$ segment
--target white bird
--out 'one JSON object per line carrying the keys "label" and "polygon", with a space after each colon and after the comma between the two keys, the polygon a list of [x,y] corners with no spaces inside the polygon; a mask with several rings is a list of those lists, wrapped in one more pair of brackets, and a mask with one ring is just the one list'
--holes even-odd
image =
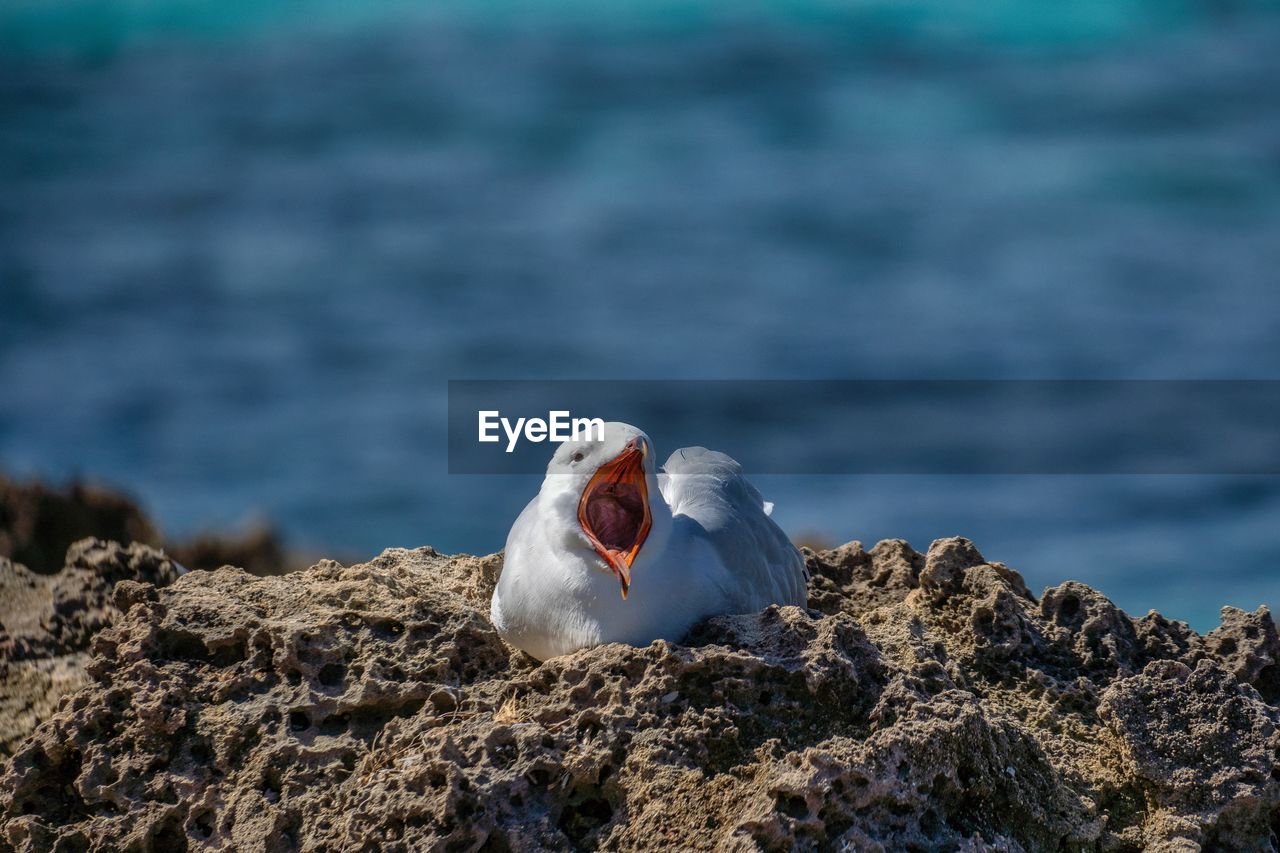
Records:
{"label": "white bird", "polygon": [[740,464],[722,453],[695,446],[674,451],[660,475],[655,471],[653,445],[642,430],[611,421],[597,440],[582,436],[562,443],[553,455],[540,490],[515,522],[507,538],[503,569],[491,602],[491,620],[507,642],[541,660],[610,641],[643,646],[658,638],[677,641],[699,620],[713,615],[759,611],[771,604],[805,606],[807,573],[802,555],[769,516],[771,508],[744,476]]}

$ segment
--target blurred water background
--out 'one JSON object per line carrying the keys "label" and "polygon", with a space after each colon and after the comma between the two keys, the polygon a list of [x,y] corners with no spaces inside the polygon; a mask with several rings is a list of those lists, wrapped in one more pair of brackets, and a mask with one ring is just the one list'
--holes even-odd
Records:
{"label": "blurred water background", "polygon": [[[256,513],[273,519],[298,546],[360,559],[391,545],[492,552],[538,483],[530,478],[447,475],[444,440],[449,378],[1262,378],[1280,373],[1280,19],[1273,4],[1238,2],[950,2],[474,3],[198,2],[194,0],[11,0],[0,7],[0,469],[30,477],[90,476],[129,489],[172,535],[238,524]],[[1280,604],[1280,479],[1260,476],[766,476],[759,482],[787,531],[810,542],[970,535],[987,555],[1024,571],[1033,590],[1071,577],[1098,586],[1132,613],[1154,608],[1206,630],[1222,605]],[[732,446],[732,422],[704,442]],[[664,451],[662,423],[643,424]]]}

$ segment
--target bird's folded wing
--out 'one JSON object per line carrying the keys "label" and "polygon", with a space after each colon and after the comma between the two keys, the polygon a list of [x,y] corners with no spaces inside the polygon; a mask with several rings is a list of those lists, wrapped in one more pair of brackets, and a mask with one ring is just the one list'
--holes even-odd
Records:
{"label": "bird's folded wing", "polygon": [[678,523],[681,516],[694,520],[733,577],[733,589],[744,611],[761,609],[771,603],[804,605],[807,599],[806,584],[807,575],[803,559],[786,535],[770,517],[760,493],[745,477],[740,464],[726,454],[701,447],[689,447],[675,451],[664,465],[664,474],[659,475],[659,486]]}

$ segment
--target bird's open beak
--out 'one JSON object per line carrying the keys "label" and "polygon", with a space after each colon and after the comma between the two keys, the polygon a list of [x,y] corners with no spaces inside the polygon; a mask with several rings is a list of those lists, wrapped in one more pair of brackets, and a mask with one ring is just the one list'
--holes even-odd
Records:
{"label": "bird's open beak", "polygon": [[648,450],[646,441],[638,437],[632,439],[618,456],[598,469],[582,493],[578,509],[580,526],[597,553],[620,581],[622,598],[627,599],[631,582],[631,567],[650,530],[652,520],[649,507],[644,462]]}

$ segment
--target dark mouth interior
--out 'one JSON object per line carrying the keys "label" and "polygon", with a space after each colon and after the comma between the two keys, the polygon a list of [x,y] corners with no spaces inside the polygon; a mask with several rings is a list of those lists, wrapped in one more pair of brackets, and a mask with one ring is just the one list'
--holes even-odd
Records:
{"label": "dark mouth interior", "polygon": [[643,500],[639,489],[634,485],[624,482],[601,484],[594,489],[588,499],[586,509],[586,518],[595,537],[607,550],[629,551],[638,539],[644,516]]}

